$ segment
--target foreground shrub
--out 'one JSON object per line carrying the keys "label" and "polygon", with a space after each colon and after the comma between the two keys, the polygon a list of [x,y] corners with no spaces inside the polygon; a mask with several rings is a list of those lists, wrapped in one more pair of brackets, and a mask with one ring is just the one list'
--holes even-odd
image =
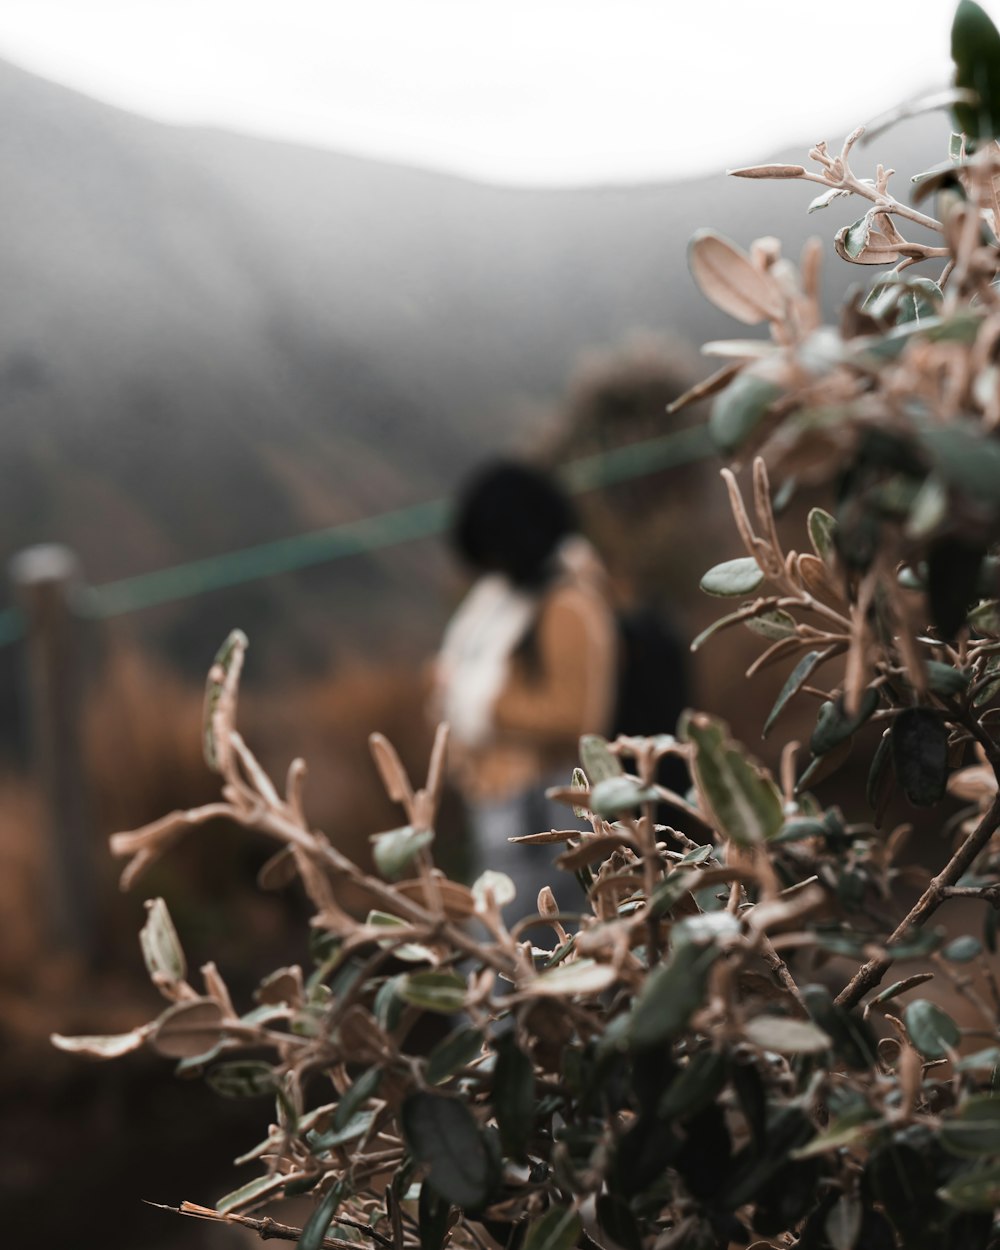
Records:
{"label": "foreground shrub", "polygon": [[[580,914],[558,914],[547,890],[520,925],[504,924],[510,881],[488,872],[470,888],[443,878],[431,858],[447,737],[439,730],[424,786],[415,789],[385,738],[371,739],[376,766],[405,823],[372,839],[376,874],[368,874],[308,823],[301,800],[305,766],[295,761],[282,788],[268,777],[235,726],[244,637],[232,635],[208,677],[205,758],[222,779],[221,800],[112,838],[128,886],[181,835],[221,815],[280,844],[261,884],[279,886],[297,873],[314,907],[310,968],[281,968],[259,985],[255,1007],[236,1006],[213,964],[194,988],[164,901],[151,902],[141,945],[152,978],[170,1004],[156,1020],[119,1037],[56,1038],[64,1049],[110,1057],[147,1044],[227,1095],[273,1097],[275,1121],[245,1157],[254,1178],[211,1208],[184,1204],[184,1213],[243,1223],[305,1247],[505,1247],[543,1250],[593,1246],[656,1250],[748,1244],[866,1250],[990,1245],[1000,1189],[1000,991],[992,968],[1000,887],[1000,747],[994,737],[1000,681],[997,539],[1000,535],[1000,249],[1000,37],[977,5],[962,0],[952,32],[958,90],[948,95],[961,128],[944,165],[917,180],[917,198],[936,197],[936,218],[891,196],[885,167],[866,180],[852,170],[858,130],[836,155],[813,148],[814,171],[790,164],[737,170],[742,177],[816,181],[824,190],[812,207],[854,194],[871,206],[834,241],[845,261],[894,267],[844,306],[839,327],[822,327],[818,299],[819,244],[809,244],[796,271],[768,239],[744,251],[708,231],[692,243],[691,270],[708,297],[745,324],[768,323],[771,339],[709,345],[733,361],[694,394],[717,394],[709,426],[722,451],[751,467],[745,490],[730,469],[723,473],[744,554],[705,573],[703,590],[737,602],[695,645],[742,625],[762,638],[756,669],[783,663],[789,675],[763,730],[773,732],[793,698],[819,702],[807,755],[786,743],[778,778],[755,763],[718,718],[691,711],[670,737],[581,742],[581,767],[560,797],[590,818],[589,832],[536,832],[523,841],[565,844],[559,865],[580,878]],[[968,802],[947,855],[907,911],[898,902],[906,828],[880,829],[890,794],[932,808],[950,791]],[[852,821],[811,794],[867,733],[876,741],[869,776],[870,823]],[[812,511],[798,551],[779,539],[772,479],[781,503],[793,489],[833,482],[836,512]],[[982,929],[947,942],[928,920],[951,897],[982,910]],[[260,1213],[273,1198],[310,1193],[315,1211],[302,1230]],[[657,761],[667,753],[687,761],[693,786],[683,797],[655,784]],[[654,822],[662,800],[684,813],[696,838]],[[432,1046],[417,1026],[431,1016],[442,1023]],[[931,232],[932,242],[905,237],[912,225]],[[963,999],[962,1025],[942,1006]],[[918,262],[934,267],[935,278],[910,274]]]}

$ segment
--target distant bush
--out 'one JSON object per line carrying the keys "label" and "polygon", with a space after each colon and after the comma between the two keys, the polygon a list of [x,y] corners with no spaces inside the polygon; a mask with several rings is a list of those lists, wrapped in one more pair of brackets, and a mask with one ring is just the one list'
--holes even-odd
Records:
{"label": "distant bush", "polygon": [[[303,1247],[464,1248],[669,1250],[747,1244],[841,1250],[989,1246],[1000,1192],[1000,991],[993,967],[1000,896],[1000,748],[994,734],[1000,696],[1000,245],[1000,35],[977,5],[961,0],[952,32],[957,88],[947,96],[960,127],[944,164],[916,180],[916,202],[934,200],[935,217],[892,197],[886,168],[860,179],[851,166],[859,129],[835,156],[818,144],[812,171],[794,164],[737,170],[738,176],[816,181],[822,189],[812,208],[852,194],[870,205],[834,242],[845,261],[893,268],[844,304],[838,328],[822,326],[818,299],[819,243],[808,244],[797,270],[768,238],[745,251],[707,231],[692,242],[691,268],[705,295],[745,324],[769,324],[771,339],[711,345],[732,361],[694,394],[716,394],[709,427],[721,450],[751,467],[746,487],[723,471],[744,555],[707,571],[702,588],[735,604],[696,644],[739,625],[761,637],[760,666],[790,666],[763,732],[777,731],[792,699],[819,702],[806,760],[786,742],[778,778],[756,764],[715,716],[687,712],[674,736],[581,742],[581,767],[560,797],[589,816],[589,832],[539,832],[528,841],[565,843],[559,864],[581,880],[581,914],[560,915],[544,889],[533,915],[511,929],[501,919],[511,882],[488,871],[470,888],[445,879],[431,860],[447,733],[439,730],[425,785],[415,788],[384,737],[370,743],[380,775],[406,823],[372,839],[375,873],[366,872],[306,820],[302,798],[304,764],[295,760],[282,787],[273,784],[235,727],[237,693],[246,640],[234,633],[209,674],[204,754],[223,782],[221,800],[112,838],[128,886],[177,839],[219,814],[279,843],[263,884],[299,877],[313,905],[310,969],[281,968],[260,984],[252,1010],[238,1009],[212,963],[195,990],[165,904],[154,899],[140,939],[148,971],[170,1005],[156,1020],[121,1036],[55,1039],[65,1049],[109,1058],[147,1044],[226,1095],[273,1100],[275,1121],[245,1157],[255,1177],[211,1208],[184,1203],[183,1213],[245,1224]],[[968,804],[952,829],[953,849],[907,911],[898,896],[914,872],[898,863],[907,828],[880,830],[888,796],[897,789],[916,807],[934,807],[950,791]],[[869,822],[820,806],[809,787],[836,773],[865,725],[882,730],[869,767]],[[836,511],[812,510],[801,552],[779,541],[774,502],[820,482],[835,485]],[[982,932],[945,940],[928,922],[953,897],[983,911]],[[694,782],[689,796],[667,793],[653,781],[662,755],[683,756]],[[260,1209],[297,1193],[316,1199],[305,1228],[284,1226]],[[653,822],[660,799],[682,808],[701,833],[695,840]],[[816,967],[835,956],[851,966],[838,993],[814,981]],[[526,922],[540,917],[552,933],[551,950],[525,941]],[[441,1020],[441,1040],[419,1045],[413,1030],[428,1014]],[[364,921],[344,909],[345,890],[366,909]],[[942,1005],[962,1001],[962,1025]],[[911,273],[927,261],[937,279]]]}

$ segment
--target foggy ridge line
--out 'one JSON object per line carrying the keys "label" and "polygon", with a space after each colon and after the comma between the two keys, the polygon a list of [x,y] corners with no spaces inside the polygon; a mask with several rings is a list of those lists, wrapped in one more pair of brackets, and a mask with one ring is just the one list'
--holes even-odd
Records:
{"label": "foggy ridge line", "polygon": [[[388,547],[443,532],[452,502],[442,498],[274,541],[81,589],[74,607],[81,617],[100,620],[171,602],[198,597],[206,593]],[[697,426],[572,461],[559,474],[573,494],[638,478],[705,458],[715,452],[704,426]],[[23,613],[16,607],[0,611],[0,648],[24,637]]]}

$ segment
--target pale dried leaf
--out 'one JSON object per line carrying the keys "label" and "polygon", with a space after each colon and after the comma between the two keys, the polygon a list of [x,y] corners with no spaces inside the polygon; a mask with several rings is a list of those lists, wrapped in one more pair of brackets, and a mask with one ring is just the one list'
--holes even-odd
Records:
{"label": "pale dried leaf", "polygon": [[839,589],[834,581],[829,568],[823,560],[809,553],[802,553],[797,556],[796,569],[799,579],[805,589],[815,597],[828,602],[832,600],[835,604],[840,598]]}
{"label": "pale dried leaf", "polygon": [[71,1037],[56,1033],[50,1034],[50,1040],[55,1047],[63,1051],[99,1059],[117,1058],[141,1047],[149,1035],[152,1026],[144,1025],[127,1033],[114,1035],[87,1035]]}
{"label": "pale dried leaf", "polygon": [[255,992],[254,997],[259,1004],[286,1004],[294,1007],[300,1005],[304,998],[304,990],[302,969],[297,964],[276,970],[266,977]]}
{"label": "pale dried leaf", "polygon": [[369,746],[377,768],[388,795],[391,800],[409,807],[413,799],[413,790],[405,770],[393,746],[385,736],[376,732],[369,735]]}
{"label": "pale dried leaf", "polygon": [[260,888],[266,890],[277,890],[285,887],[295,880],[297,874],[295,856],[292,848],[286,846],[267,860],[260,869],[257,875],[257,883]]}
{"label": "pale dried leaf", "polygon": [[740,371],[743,366],[739,361],[725,366],[703,381],[698,383],[667,405],[666,411],[668,415],[672,415],[690,404],[715,394],[724,389]]}
{"label": "pale dried leaf", "polygon": [[153,1025],[150,1040],[151,1047],[165,1057],[178,1059],[193,1058],[211,1050],[225,1035],[225,1018],[222,1009],[214,999],[199,998],[175,1004],[164,1012]]}
{"label": "pale dried leaf", "polygon": [[617,850],[624,847],[635,850],[635,843],[626,833],[611,833],[584,838],[580,845],[569,849],[557,857],[556,862],[561,868],[570,871],[606,859]]}
{"label": "pale dried leaf", "polygon": [[703,230],[696,234],[689,248],[689,265],[694,279],[705,296],[718,307],[741,322],[753,325],[766,320],[780,321],[785,310],[780,288],[771,275],[756,268],[746,254],[729,241],[711,231]]}
{"label": "pale dried leaf", "polygon": [[727,171],[728,176],[755,179],[791,179],[803,177],[806,172],[804,166],[793,164],[766,164],[756,166],[731,169]]}
{"label": "pale dried leaf", "polygon": [[580,994],[595,994],[609,988],[618,978],[614,968],[605,964],[600,964],[590,959],[578,959],[571,962],[565,962],[526,983],[522,988],[524,992],[533,996],[565,997]]}
{"label": "pale dried leaf", "polygon": [[463,885],[443,878],[436,881],[433,887],[423,879],[407,880],[396,883],[393,888],[394,892],[428,909],[433,909],[435,905],[435,895],[439,894],[444,913],[451,920],[461,920],[475,913],[475,900],[471,890]]}
{"label": "pale dried leaf", "polygon": [[491,895],[495,905],[502,908],[515,899],[516,895],[516,888],[514,882],[507,874],[493,870],[485,870],[474,882],[471,889],[477,910],[485,909],[487,902],[487,891]]}
{"label": "pale dried leaf", "polygon": [[180,942],[165,902],[161,897],[146,901],[147,918],[140,932],[140,944],[145,964],[150,977],[156,986],[167,993],[186,978],[186,962]]}
{"label": "pale dried leaf", "polygon": [[872,214],[861,220],[838,231],[834,238],[835,250],[842,260],[861,265],[881,265],[898,263],[904,256],[895,248],[899,240],[892,238],[873,224]]}
{"label": "pale dried leaf", "polygon": [[449,734],[449,724],[442,722],[437,728],[429,764],[425,790],[429,796],[432,806],[431,823],[435,814],[440,801],[441,791],[444,782],[445,764]]}
{"label": "pale dried leaf", "polygon": [[769,340],[714,340],[702,344],[701,353],[707,356],[731,357],[741,359],[763,358],[772,355],[777,349],[776,345]]}

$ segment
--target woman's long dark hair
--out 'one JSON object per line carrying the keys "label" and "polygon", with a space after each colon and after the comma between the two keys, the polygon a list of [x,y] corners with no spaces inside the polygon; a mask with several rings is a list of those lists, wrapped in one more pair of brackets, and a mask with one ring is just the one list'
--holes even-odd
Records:
{"label": "woman's long dark hair", "polygon": [[561,540],[578,529],[577,517],[570,501],[560,487],[540,470],[512,460],[497,460],[483,467],[464,485],[459,494],[452,523],[452,543],[461,558],[477,572],[503,573],[516,585],[525,589],[539,589],[552,574],[552,557]]}

